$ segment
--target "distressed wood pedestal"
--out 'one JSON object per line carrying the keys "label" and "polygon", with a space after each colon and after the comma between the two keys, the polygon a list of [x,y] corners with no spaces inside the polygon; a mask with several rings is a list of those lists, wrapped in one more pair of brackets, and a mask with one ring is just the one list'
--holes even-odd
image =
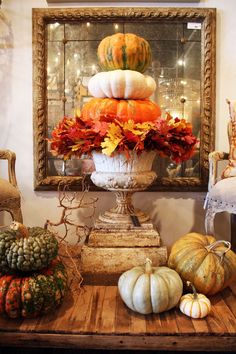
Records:
{"label": "distressed wood pedestal", "polygon": [[160,245],[160,237],[158,233],[151,222],[142,223],[140,227],[136,227],[131,224],[126,224],[122,225],[105,223],[97,220],[94,228],[89,236],[88,240],[82,248],[81,259],[82,274],[87,284],[97,284],[116,285],[120,274],[133,267],[144,263],[146,258],[150,258],[154,265],[164,265],[167,260],[167,251],[166,247]]}

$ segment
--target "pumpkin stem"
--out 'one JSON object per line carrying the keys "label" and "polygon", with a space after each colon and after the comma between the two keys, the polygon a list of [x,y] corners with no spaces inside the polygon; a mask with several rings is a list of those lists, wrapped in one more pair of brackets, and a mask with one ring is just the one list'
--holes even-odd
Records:
{"label": "pumpkin stem", "polygon": [[188,281],[186,282],[187,286],[191,286],[193,293],[193,299],[196,300],[198,299],[198,295],[195,287],[190,281]]}
{"label": "pumpkin stem", "polygon": [[148,258],[146,258],[145,265],[145,273],[147,274],[151,274],[152,272],[152,261]]}
{"label": "pumpkin stem", "polygon": [[[224,256],[231,248],[231,243],[228,241],[223,240],[219,240],[205,247],[206,248],[208,252],[213,252],[219,255],[222,262]],[[216,247],[218,247],[219,244],[223,244],[226,248],[225,250],[221,250],[221,251],[218,250],[214,251]]]}
{"label": "pumpkin stem", "polygon": [[16,237],[19,238],[27,238],[29,234],[29,232],[26,226],[18,222],[14,221],[13,221],[10,226],[10,230],[11,228],[12,230],[17,231],[17,233]]}

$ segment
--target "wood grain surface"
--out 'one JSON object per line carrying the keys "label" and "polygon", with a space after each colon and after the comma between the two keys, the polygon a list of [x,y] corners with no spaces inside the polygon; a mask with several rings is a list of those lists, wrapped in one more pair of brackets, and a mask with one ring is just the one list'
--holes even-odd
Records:
{"label": "wood grain surface", "polygon": [[196,351],[236,351],[236,283],[222,292],[210,298],[212,303],[212,312],[204,319],[192,319],[184,315],[176,308],[160,314],[142,315],[129,310],[121,300],[116,286],[97,286],[85,285],[80,292],[68,292],[64,302],[56,311],[45,316],[33,319],[13,320],[2,317],[0,319],[0,346],[19,347],[85,348],[90,349],[135,349],[146,350],[151,349],[161,350]]}

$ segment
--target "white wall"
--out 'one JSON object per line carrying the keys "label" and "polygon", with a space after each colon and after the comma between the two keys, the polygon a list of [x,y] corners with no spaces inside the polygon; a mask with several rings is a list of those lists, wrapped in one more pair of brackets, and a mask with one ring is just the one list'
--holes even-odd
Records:
{"label": "white wall", "polygon": [[[22,194],[24,221],[28,226],[37,225],[43,225],[46,219],[57,220],[60,214],[56,192],[34,192],[33,187],[33,136],[32,113],[32,25],[31,8],[48,7],[46,0],[2,0],[2,9],[0,15],[0,36],[7,35],[5,48],[0,50],[0,148],[9,148],[17,153],[17,163],[16,168],[18,183]],[[198,3],[187,4],[183,3],[157,3],[156,6],[171,6],[208,7],[217,8],[217,44],[216,77],[217,81],[216,100],[216,148],[227,151],[228,147],[226,128],[228,113],[225,98],[236,99],[236,48],[235,44],[236,32],[235,20],[236,6],[236,0],[203,0]],[[204,212],[203,207],[204,193],[190,193],[144,192],[136,194],[134,200],[136,206],[141,208],[150,214],[161,235],[164,244],[169,245],[180,236],[190,231],[204,232]],[[99,198],[97,212],[107,209],[113,202],[112,194],[107,192],[95,193]],[[227,216],[223,215],[217,218],[217,238],[228,238]],[[100,3],[81,3],[76,6],[103,6],[107,4]],[[136,6],[155,6],[155,3],[136,3]],[[134,3],[120,3],[121,6],[135,6]],[[115,2],[111,6],[118,6]],[[96,195],[91,192],[91,196]]]}

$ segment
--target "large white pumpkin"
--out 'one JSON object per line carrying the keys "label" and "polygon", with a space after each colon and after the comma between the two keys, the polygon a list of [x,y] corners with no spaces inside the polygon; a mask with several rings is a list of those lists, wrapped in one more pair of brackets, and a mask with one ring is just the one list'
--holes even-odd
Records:
{"label": "large white pumpkin", "polygon": [[89,80],[88,87],[90,94],[98,98],[106,98],[104,97],[113,98],[136,99],[144,99],[150,97],[156,89],[156,85],[155,80],[151,77],[146,75],[146,76],[136,71],[128,70],[112,70],[114,71],[102,72],[95,75]]}
{"label": "large white pumpkin", "polygon": [[118,282],[118,287],[121,298],[129,308],[142,314],[159,313],[170,309],[177,305],[182,295],[183,289],[183,284],[181,279],[177,272],[167,267],[162,266],[160,267],[152,267],[150,259],[147,259],[145,265],[132,268],[121,275]]}

